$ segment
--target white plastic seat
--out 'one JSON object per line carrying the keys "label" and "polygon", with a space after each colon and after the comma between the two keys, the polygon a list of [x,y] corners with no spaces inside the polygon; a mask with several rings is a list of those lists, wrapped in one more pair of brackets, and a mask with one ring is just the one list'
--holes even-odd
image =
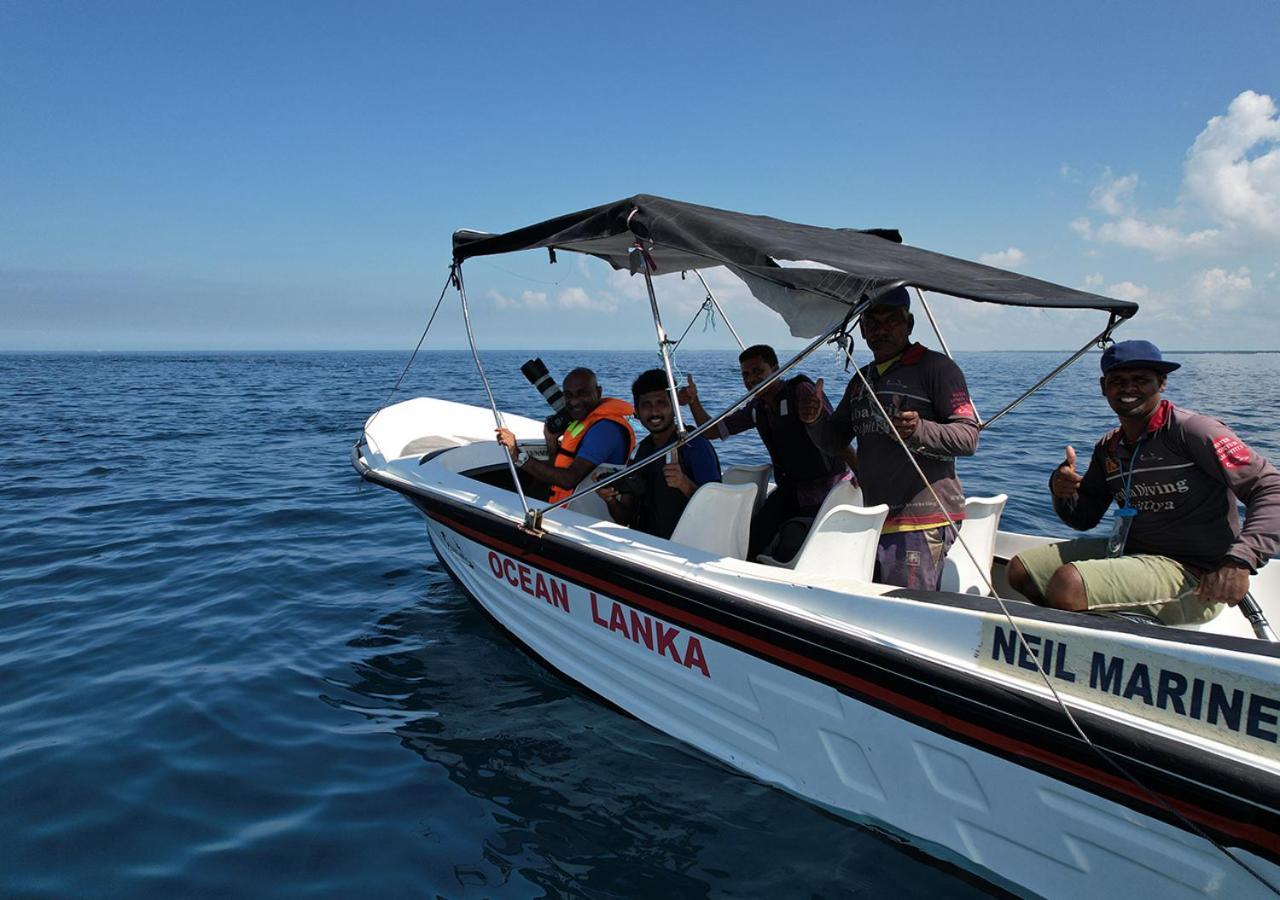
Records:
{"label": "white plastic seat", "polygon": [[[861,489],[850,480],[843,480],[835,484],[829,491],[813,520],[810,530],[812,531],[812,524],[821,521],[831,509],[838,505],[842,505],[861,508],[863,501]],[[756,561],[766,565],[785,567],[793,567],[800,555],[798,550],[790,562],[782,562],[767,554],[760,554],[756,557]]]}
{"label": "white plastic seat", "polygon": [[820,521],[835,505],[847,505],[859,507],[863,507],[863,495],[860,487],[849,478],[838,482],[830,489],[828,493],[814,518],[815,522]]}
{"label": "white plastic seat", "polygon": [[1000,516],[1008,498],[1004,493],[990,498],[965,498],[965,518],[959,525],[958,537],[947,553],[940,582],[940,590],[986,596],[991,592],[987,582],[991,577],[994,548]]}
{"label": "white plastic seat", "polygon": [[758,465],[733,465],[723,470],[722,477],[722,484],[754,484],[757,488],[752,514],[757,513],[765,501],[768,491],[769,478],[772,470],[771,464],[762,464]]}
{"label": "white plastic seat", "polygon": [[843,503],[837,503],[829,507],[815,521],[803,544],[790,565],[799,575],[850,578],[868,582],[872,580],[880,532],[888,512],[888,505],[882,504],[872,507],[864,507]]}
{"label": "white plastic seat", "polygon": [[698,488],[690,498],[670,539],[672,542],[684,544],[716,556],[745,559],[748,546],[751,511],[757,491],[755,484],[726,484],[718,482],[709,482]]}
{"label": "white plastic seat", "polygon": [[[566,503],[564,508],[586,516],[607,521],[613,521],[607,506],[597,490],[579,497],[575,498]],[[584,478],[578,487],[583,488],[594,484],[597,479],[621,470],[622,466],[614,464],[601,463]]]}

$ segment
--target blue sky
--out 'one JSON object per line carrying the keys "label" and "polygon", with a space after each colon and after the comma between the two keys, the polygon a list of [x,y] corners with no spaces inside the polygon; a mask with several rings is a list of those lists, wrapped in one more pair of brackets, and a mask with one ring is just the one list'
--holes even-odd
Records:
{"label": "blue sky", "polygon": [[[1121,331],[1182,349],[1280,349],[1280,116],[1280,10],[1272,3],[1017,3],[775,4],[87,3],[0,3],[0,349],[404,349],[412,346],[445,279],[452,229],[502,230],[643,192],[823,225],[900,228],[909,243],[1139,302],[1144,311]],[[483,346],[522,349],[652,346],[640,286],[598,264],[526,254],[468,263],[467,284]],[[1079,344],[1101,324],[1096,317],[1014,312],[939,299],[937,308],[953,348],[1061,348]],[[791,345],[777,319],[724,276],[711,281],[744,337]],[[658,279],[669,330],[682,331],[702,297],[690,283]],[[463,345],[455,298],[428,346]],[[727,333],[694,331],[697,347],[731,347]]]}

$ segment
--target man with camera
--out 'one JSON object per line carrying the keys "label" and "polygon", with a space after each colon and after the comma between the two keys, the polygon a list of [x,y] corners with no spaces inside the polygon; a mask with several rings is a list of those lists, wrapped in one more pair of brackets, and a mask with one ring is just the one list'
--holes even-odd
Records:
{"label": "man with camera", "polygon": [[567,375],[563,384],[564,408],[570,420],[561,430],[554,414],[543,427],[550,464],[537,459],[518,447],[513,432],[504,428],[497,429],[497,441],[507,449],[517,466],[534,479],[550,488],[549,500],[554,503],[569,497],[586,475],[601,463],[624,464],[635,444],[635,434],[627,418],[634,413],[632,406],[622,400],[604,397],[594,372],[585,368],[576,368]]}
{"label": "man with camera", "polygon": [[[709,441],[697,436],[676,451],[670,452],[612,486],[600,488],[599,494],[606,503],[614,520],[620,524],[663,538],[671,536],[690,497],[699,486],[708,482],[722,480],[719,460]],[[636,459],[643,459],[674,442],[677,436],[674,415],[666,375],[663,369],[651,369],[641,374],[632,385],[636,414],[649,433],[636,449]]]}

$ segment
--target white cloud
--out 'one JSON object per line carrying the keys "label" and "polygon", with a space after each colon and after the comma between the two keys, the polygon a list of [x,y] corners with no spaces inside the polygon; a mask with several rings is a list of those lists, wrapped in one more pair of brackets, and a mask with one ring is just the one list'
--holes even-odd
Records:
{"label": "white cloud", "polygon": [[1196,140],[1188,154],[1185,170],[1185,181],[1188,191],[1217,219],[1230,227],[1251,231],[1263,236],[1280,237],[1280,123],[1275,102],[1270,96],[1244,91],[1231,102],[1226,115],[1212,118]]}
{"label": "white cloud", "polygon": [[[1232,100],[1225,115],[1212,117],[1188,150],[1184,164],[1182,193],[1171,208],[1142,214],[1134,206],[1134,193],[1139,181],[1137,173],[1115,178],[1108,169],[1091,192],[1091,205],[1113,219],[1096,226],[1087,218],[1077,218],[1070,226],[1086,240],[1139,249],[1163,258],[1197,252],[1232,252],[1261,247],[1280,238],[1280,117],[1272,97],[1246,90]],[[1199,219],[1203,227],[1188,229],[1182,223]]]}
{"label": "white cloud", "polygon": [[1105,276],[1101,273],[1093,273],[1086,276],[1084,280],[1084,286],[1091,290],[1099,287],[1105,283]]}
{"label": "white cloud", "polygon": [[617,309],[618,304],[617,299],[611,295],[604,293],[593,295],[589,294],[583,289],[579,287],[570,287],[560,292],[556,300],[557,307],[564,309],[611,312]]}
{"label": "white cloud", "polygon": [[1025,259],[1025,253],[1016,247],[1010,247],[1004,250],[980,255],[979,261],[988,265],[1005,268],[1017,268]]}
{"label": "white cloud", "polygon": [[1222,268],[1213,268],[1199,272],[1192,279],[1192,291],[1201,303],[1200,310],[1205,313],[1214,310],[1232,310],[1239,309],[1245,305],[1253,291],[1253,284],[1249,268],[1242,267],[1233,272],[1229,272]]}
{"label": "white cloud", "polygon": [[1117,299],[1141,303],[1150,297],[1150,289],[1144,285],[1140,285],[1130,281],[1123,281],[1106,286],[1106,294]]}
{"label": "white cloud", "polygon": [[546,292],[525,290],[517,298],[512,298],[496,290],[490,290],[487,295],[499,309],[544,309],[548,307],[548,298]]}
{"label": "white cloud", "polygon": [[1094,207],[1111,216],[1119,216],[1130,212],[1133,208],[1133,196],[1138,183],[1138,174],[1131,174],[1117,178],[1112,178],[1109,169],[1104,174],[1102,181],[1091,190],[1091,200]]}
{"label": "white cloud", "polygon": [[1150,252],[1157,256],[1166,257],[1186,250],[1213,249],[1222,233],[1216,229],[1208,229],[1186,234],[1173,227],[1132,217],[1126,217],[1116,221],[1103,223],[1092,231],[1092,238],[1101,242],[1117,244]]}

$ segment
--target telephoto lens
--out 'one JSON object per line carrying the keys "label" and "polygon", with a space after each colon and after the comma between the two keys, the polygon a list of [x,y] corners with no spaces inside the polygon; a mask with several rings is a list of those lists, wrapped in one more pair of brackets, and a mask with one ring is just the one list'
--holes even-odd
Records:
{"label": "telephoto lens", "polygon": [[550,374],[546,366],[540,358],[527,360],[521,367],[521,371],[526,378],[542,395],[548,404],[558,413],[564,410],[565,403],[563,393],[555,380]]}

